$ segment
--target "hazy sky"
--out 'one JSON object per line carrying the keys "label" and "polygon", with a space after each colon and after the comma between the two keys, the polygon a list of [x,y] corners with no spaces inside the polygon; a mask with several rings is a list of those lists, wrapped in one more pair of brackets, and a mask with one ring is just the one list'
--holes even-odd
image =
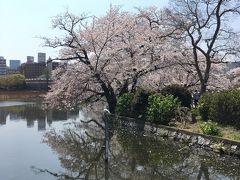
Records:
{"label": "hazy sky", "polygon": [[168,4],[167,3],[168,0],[0,0],[0,56],[4,56],[6,60],[14,59],[18,59],[25,63],[26,59],[26,56],[30,55],[35,57],[35,61],[37,61],[37,52],[45,52],[47,55],[47,59],[49,56],[53,57],[57,55],[57,53],[54,49],[42,47],[43,40],[35,37],[40,36],[45,36],[50,37],[54,35],[54,31],[51,27],[51,17],[63,12],[68,8],[71,13],[80,14],[84,12],[94,15],[100,15],[105,13],[109,7],[111,2],[113,6],[114,5],[121,5],[123,10],[132,10],[136,7],[154,6],[161,7]]}

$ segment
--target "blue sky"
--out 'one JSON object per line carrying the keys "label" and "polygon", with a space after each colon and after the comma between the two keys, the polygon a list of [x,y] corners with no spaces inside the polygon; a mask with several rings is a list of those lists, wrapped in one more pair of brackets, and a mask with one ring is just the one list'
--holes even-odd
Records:
{"label": "blue sky", "polygon": [[4,56],[6,60],[15,59],[19,59],[23,62],[27,61],[26,60],[26,56],[31,55],[35,57],[35,61],[37,61],[37,52],[45,52],[49,58],[49,56],[53,57],[57,55],[56,50],[50,48],[42,47],[43,40],[35,37],[40,36],[45,36],[49,37],[53,36],[55,32],[51,27],[51,17],[63,12],[68,8],[71,13],[80,14],[84,12],[95,15],[100,15],[105,13],[109,7],[111,3],[114,5],[121,5],[123,10],[134,10],[134,7],[140,7],[153,6],[162,7],[167,5],[168,0],[39,0],[41,1],[33,0],[0,0],[0,56]]}

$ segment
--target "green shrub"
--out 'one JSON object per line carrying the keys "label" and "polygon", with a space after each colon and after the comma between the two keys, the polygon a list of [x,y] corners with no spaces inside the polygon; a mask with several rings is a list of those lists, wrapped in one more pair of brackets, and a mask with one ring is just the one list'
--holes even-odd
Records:
{"label": "green shrub", "polygon": [[221,133],[219,128],[218,127],[217,123],[215,123],[209,120],[209,121],[201,123],[200,126],[201,129],[203,133],[204,134],[208,135],[221,136]]}
{"label": "green shrub", "polygon": [[176,109],[181,105],[176,97],[175,99],[173,95],[164,95],[156,93],[149,96],[148,101],[148,107],[147,112],[148,120],[154,123],[163,124],[167,125],[174,116],[175,116],[175,113]]}
{"label": "green shrub", "polygon": [[211,119],[215,122],[226,125],[231,125],[240,128],[240,90],[234,89],[232,90],[228,90],[220,92],[211,93],[207,93],[205,94],[201,97],[197,108],[203,120]]}
{"label": "green shrub", "polygon": [[234,89],[233,90],[229,90],[213,94],[215,95],[213,97],[212,95],[209,111],[209,118],[215,121],[216,122],[227,125],[232,125],[237,127],[240,128],[240,90]]}
{"label": "green shrub", "polygon": [[124,116],[131,117],[132,115],[132,103],[134,96],[134,94],[132,93],[126,93],[122,95],[117,98],[117,102],[116,111],[120,116]]}
{"label": "green shrub", "polygon": [[200,115],[203,121],[204,119],[205,121],[209,119],[210,109],[212,98],[214,95],[214,93],[207,93],[203,94],[200,98],[200,99],[198,103],[197,110]]}
{"label": "green shrub", "polygon": [[190,108],[191,106],[192,101],[192,97],[190,92],[187,88],[180,85],[179,85],[173,84],[175,85],[171,85],[166,87],[161,90],[161,93],[167,95],[165,94],[170,94],[174,96],[176,98],[178,98],[181,103],[181,107],[182,106]]}
{"label": "green shrub", "polygon": [[134,93],[126,93],[117,98],[117,113],[122,116],[125,116],[139,118],[145,118],[148,102],[148,98],[149,94],[146,91],[139,89],[133,94]]}

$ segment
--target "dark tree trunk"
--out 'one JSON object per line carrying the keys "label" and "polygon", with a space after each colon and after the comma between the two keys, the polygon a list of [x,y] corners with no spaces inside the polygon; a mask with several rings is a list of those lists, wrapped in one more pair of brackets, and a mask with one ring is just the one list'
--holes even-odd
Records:
{"label": "dark tree trunk", "polygon": [[98,81],[99,82],[104,93],[104,95],[106,98],[108,104],[108,108],[110,112],[110,113],[114,114],[115,112],[117,102],[116,95],[117,94],[115,94],[113,89],[109,83],[106,83],[101,79],[100,74],[96,73],[95,76],[95,77]]}
{"label": "dark tree trunk", "polygon": [[123,84],[122,86],[119,90],[119,96],[120,96],[128,92],[128,89],[129,83],[127,79]]}
{"label": "dark tree trunk", "polygon": [[136,92],[137,84],[138,78],[136,74],[133,79],[131,91],[132,93]]}
{"label": "dark tree trunk", "polygon": [[206,66],[204,74],[204,78],[203,78],[200,80],[201,84],[200,94],[202,94],[206,92],[208,84],[210,71],[211,69],[211,60],[209,56],[206,56]]}
{"label": "dark tree trunk", "polygon": [[201,85],[200,94],[201,94],[205,93],[207,88],[207,84],[205,83],[201,83]]}
{"label": "dark tree trunk", "polygon": [[106,97],[107,99],[108,106],[110,113],[114,114],[116,109],[117,100],[115,95],[111,95],[108,97]]}

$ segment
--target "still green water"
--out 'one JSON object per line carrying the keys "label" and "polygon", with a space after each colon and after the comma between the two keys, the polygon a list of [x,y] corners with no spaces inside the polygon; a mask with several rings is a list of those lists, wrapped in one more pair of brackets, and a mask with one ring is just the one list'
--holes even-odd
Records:
{"label": "still green water", "polygon": [[[140,122],[129,121],[125,119],[116,119],[110,118],[108,122],[108,129],[107,133],[109,138],[108,155],[108,162],[105,161],[105,136],[104,123],[100,114],[78,112],[64,112],[49,110],[43,110],[38,103],[19,100],[20,101],[0,101],[0,180],[16,179],[17,180],[40,180],[63,179],[109,179],[113,180],[124,179],[142,180],[153,179],[240,179],[240,159],[227,156],[220,156],[217,154],[194,147],[190,147],[171,141],[145,135],[143,131],[144,127],[144,122]],[[84,124],[81,120],[88,122]]]}

